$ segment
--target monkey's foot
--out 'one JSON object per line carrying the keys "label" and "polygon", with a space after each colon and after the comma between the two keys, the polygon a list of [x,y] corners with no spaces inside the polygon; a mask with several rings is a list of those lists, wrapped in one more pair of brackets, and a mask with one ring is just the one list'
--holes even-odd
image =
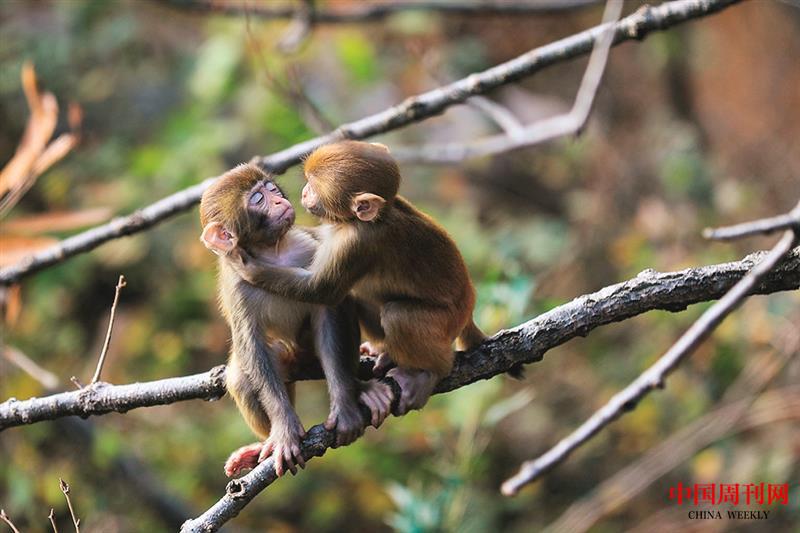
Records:
{"label": "monkey's foot", "polygon": [[402,415],[413,409],[419,409],[423,407],[432,393],[434,388],[438,381],[436,375],[429,371],[425,370],[398,367],[392,369],[387,372],[386,376],[395,380],[401,388],[401,395],[398,405],[397,414]]}
{"label": "monkey's foot", "polygon": [[287,427],[279,428],[273,425],[270,435],[262,445],[258,459],[259,463],[272,456],[275,462],[275,470],[278,477],[281,477],[287,470],[292,472],[292,474],[296,474],[298,465],[301,469],[305,467],[305,463],[300,446],[301,439],[305,436],[305,432],[299,420],[294,423],[290,423]]}
{"label": "monkey's foot", "polygon": [[239,448],[230,455],[225,464],[224,468],[226,476],[231,477],[237,476],[244,470],[255,468],[259,461],[259,455],[264,445],[260,441],[252,444]]}
{"label": "monkey's foot", "polygon": [[333,403],[328,417],[323,426],[329,430],[336,430],[336,440],[335,447],[346,445],[351,443],[363,434],[364,430],[362,423],[362,419],[359,407],[355,400],[348,398],[347,400],[334,402]]}
{"label": "monkey's foot", "polygon": [[361,384],[361,391],[359,397],[360,401],[371,411],[371,425],[377,429],[390,414],[393,398],[393,394],[391,389],[387,384],[374,380],[370,380]]}
{"label": "monkey's foot", "polygon": [[363,342],[360,346],[359,350],[361,355],[372,357],[376,357],[380,356],[383,352],[374,344],[368,341],[367,342]]}

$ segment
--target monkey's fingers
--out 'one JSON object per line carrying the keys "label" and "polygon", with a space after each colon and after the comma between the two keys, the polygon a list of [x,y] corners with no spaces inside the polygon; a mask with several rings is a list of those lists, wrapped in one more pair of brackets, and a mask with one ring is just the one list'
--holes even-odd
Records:
{"label": "monkey's fingers", "polygon": [[305,460],[303,456],[299,445],[292,445],[292,452],[296,460],[296,464],[303,469],[305,468]]}
{"label": "monkey's fingers", "polygon": [[294,475],[297,473],[297,465],[293,456],[294,454],[293,448],[291,446],[287,446],[282,450],[282,454],[280,454],[282,461],[287,469]]}
{"label": "monkey's fingers", "polygon": [[263,444],[261,451],[258,458],[258,463],[262,462],[272,455],[276,445],[272,440],[268,438]]}

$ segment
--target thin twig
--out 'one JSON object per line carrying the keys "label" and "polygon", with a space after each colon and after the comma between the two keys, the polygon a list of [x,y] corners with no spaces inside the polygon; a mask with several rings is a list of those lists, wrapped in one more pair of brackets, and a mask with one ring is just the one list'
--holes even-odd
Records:
{"label": "thin twig", "polygon": [[69,495],[70,491],[70,485],[61,478],[59,478],[59,482],[60,488],[66,499],[75,530],[76,533],[80,532],[79,525],[80,527],[80,519],[76,518],[72,503]]}
{"label": "thin twig", "polygon": [[58,533],[58,529],[55,522],[54,517],[54,510],[52,507],[48,516],[52,528],[54,533]]}
{"label": "thin twig", "polygon": [[11,520],[9,516],[6,514],[4,509],[0,509],[0,520],[2,520],[11,528],[14,533],[20,533],[19,531]]}
{"label": "thin twig", "polygon": [[475,96],[467,99],[466,104],[471,106],[477,109],[490,118],[510,137],[516,137],[522,134],[523,130],[523,126],[508,108],[490,99],[483,96]]}
{"label": "thin twig", "polygon": [[10,362],[22,370],[42,385],[46,390],[51,391],[57,388],[59,381],[58,377],[53,373],[41,367],[19,350],[11,346],[6,345],[3,351],[4,357]]}
{"label": "thin twig", "polygon": [[[527,52],[511,60],[436,89],[408,98],[401,104],[354,122],[342,125],[332,132],[298,144],[269,156],[255,158],[254,162],[273,173],[280,173],[301,161],[304,156],[317,147],[343,138],[362,139],[403,127],[440,114],[451,106],[462,103],[468,98],[523,79],[549,66],[589,53],[598,35],[607,29],[601,25]],[[217,177],[213,177],[193,186],[170,195],[127,216],[121,217],[72,236],[13,265],[0,269],[0,285],[13,283],[23,277],[64,261],[69,258],[89,251],[108,241],[145,230],[166,219],[190,209],[198,202],[203,192]],[[617,44],[630,40],[638,40],[655,31],[662,31],[690,20],[710,15],[737,3],[742,0],[677,0],[650,8],[644,8],[616,22],[613,43]]]}
{"label": "thin twig", "polygon": [[116,311],[121,290],[127,285],[124,275],[120,275],[115,290],[115,294],[111,309],[108,327],[102,350],[98,362],[95,372],[89,384],[94,384],[98,382],[103,368],[110,343],[111,336],[115,318]]}
{"label": "thin twig", "polygon": [[291,21],[288,27],[280,38],[277,46],[280,51],[286,53],[292,53],[296,52],[311,33],[315,20],[315,11],[314,0],[300,0],[294,16]]}
{"label": "thin twig", "polygon": [[504,495],[514,495],[524,486],[531,483],[548,471],[565,460],[576,449],[584,444],[605,427],[625,413],[633,409],[641,399],[654,389],[664,387],[666,377],[707,338],[725,317],[738,307],[745,297],[793,247],[796,237],[793,231],[786,231],[775,247],[740,280],[716,303],[705,312],[701,316],[667,352],[627,387],[615,395],[601,408],[579,427],[547,452],[535,460],[523,463],[518,473],[503,483],[501,490]]}
{"label": "thin twig", "polygon": [[720,228],[706,228],[703,232],[703,236],[708,239],[717,240],[731,240],[753,235],[773,233],[780,230],[793,229],[797,232],[800,232],[800,203],[789,213],[773,217]]}
{"label": "thin twig", "polygon": [[614,35],[615,23],[619,18],[623,5],[622,0],[609,0],[606,5],[600,27],[604,29],[597,37],[574,102],[570,111],[564,114],[532,123],[526,126],[508,131],[503,135],[490,136],[467,143],[450,143],[417,147],[397,147],[392,151],[399,160],[412,163],[457,163],[469,158],[492,155],[524,147],[528,147],[560,137],[576,133],[582,129],[588,120],[599,85],[603,76]]}

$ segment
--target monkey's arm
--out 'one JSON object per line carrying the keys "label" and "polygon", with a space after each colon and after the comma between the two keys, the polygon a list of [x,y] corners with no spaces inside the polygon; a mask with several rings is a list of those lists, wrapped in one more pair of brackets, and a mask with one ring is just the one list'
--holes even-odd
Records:
{"label": "monkey's arm", "polygon": [[314,262],[309,270],[297,267],[287,267],[274,265],[239,250],[237,257],[232,257],[231,264],[235,271],[247,282],[268,292],[291,299],[314,304],[335,305],[343,301],[357,280],[364,274],[366,261],[356,262],[353,254],[345,254],[326,262]]}

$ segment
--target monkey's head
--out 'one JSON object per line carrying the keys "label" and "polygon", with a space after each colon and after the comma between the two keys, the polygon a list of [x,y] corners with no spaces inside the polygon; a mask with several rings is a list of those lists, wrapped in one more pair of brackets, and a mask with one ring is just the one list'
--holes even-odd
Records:
{"label": "monkey's head", "polygon": [[241,164],[226,173],[214,182],[203,194],[200,206],[200,214],[203,231],[201,239],[208,248],[218,255],[227,255],[239,245],[245,249],[260,246],[271,246],[278,242],[294,223],[295,214],[293,208],[273,179],[253,164]]}
{"label": "monkey's head", "polygon": [[382,144],[353,141],[344,141],[322,146],[310,154],[303,165],[307,182],[302,193],[302,204],[311,213],[325,220],[336,222],[360,220],[366,222],[376,221],[384,210],[390,207],[398,191],[400,180],[400,173],[396,162],[389,152],[388,148]]}

